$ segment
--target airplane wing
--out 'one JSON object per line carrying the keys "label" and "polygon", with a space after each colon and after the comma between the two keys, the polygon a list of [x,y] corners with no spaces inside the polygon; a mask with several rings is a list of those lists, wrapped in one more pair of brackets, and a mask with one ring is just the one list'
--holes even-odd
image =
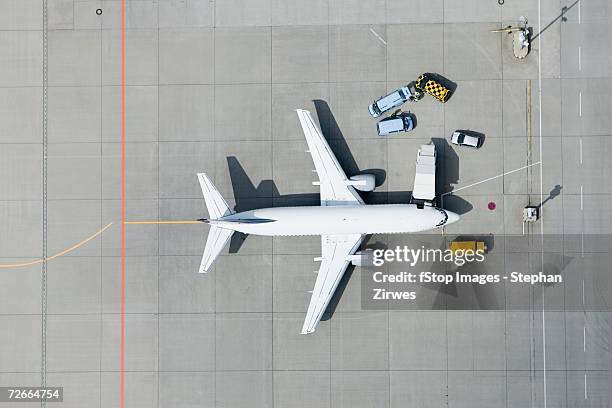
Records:
{"label": "airplane wing", "polygon": [[322,252],[321,263],[315,285],[313,290],[308,309],[301,333],[306,334],[314,332],[316,327],[327,307],[344,273],[350,262],[349,257],[357,250],[363,239],[363,235],[357,234],[348,234],[344,235],[321,235],[322,247]]}
{"label": "airplane wing", "polygon": [[355,189],[349,184],[350,182],[327,143],[320,130],[313,120],[309,111],[297,109],[297,113],[319,178],[320,188],[320,198],[322,206],[335,205],[352,205],[365,204]]}

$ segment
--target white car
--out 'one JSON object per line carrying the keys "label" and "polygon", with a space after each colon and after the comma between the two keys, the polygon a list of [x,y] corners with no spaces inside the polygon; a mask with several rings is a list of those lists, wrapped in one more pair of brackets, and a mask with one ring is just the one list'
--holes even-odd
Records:
{"label": "white car", "polygon": [[471,133],[468,134],[466,131],[455,131],[451,137],[451,143],[460,146],[466,146],[474,148],[480,148],[483,140],[481,136]]}

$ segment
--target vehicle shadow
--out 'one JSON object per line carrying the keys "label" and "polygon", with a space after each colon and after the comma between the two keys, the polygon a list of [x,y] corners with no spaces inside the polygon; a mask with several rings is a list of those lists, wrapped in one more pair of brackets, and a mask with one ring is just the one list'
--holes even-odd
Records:
{"label": "vehicle shadow", "polygon": [[460,196],[450,194],[459,180],[459,157],[449,142],[443,138],[431,138],[432,142],[436,148],[437,156],[436,190],[438,193],[438,203],[441,207],[454,212],[459,215],[467,213],[473,209],[472,205]]}

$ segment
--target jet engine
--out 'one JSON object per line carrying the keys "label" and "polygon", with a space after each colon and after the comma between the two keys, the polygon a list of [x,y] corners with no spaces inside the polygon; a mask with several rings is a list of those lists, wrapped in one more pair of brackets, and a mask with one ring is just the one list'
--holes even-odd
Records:
{"label": "jet engine", "polygon": [[369,192],[373,191],[376,186],[376,180],[375,175],[371,174],[359,174],[354,176],[350,177],[350,184],[356,189],[360,191]]}
{"label": "jet engine", "polygon": [[372,266],[374,259],[372,250],[366,250],[362,251],[358,251],[353,254],[350,258],[351,263],[355,266],[363,267]]}

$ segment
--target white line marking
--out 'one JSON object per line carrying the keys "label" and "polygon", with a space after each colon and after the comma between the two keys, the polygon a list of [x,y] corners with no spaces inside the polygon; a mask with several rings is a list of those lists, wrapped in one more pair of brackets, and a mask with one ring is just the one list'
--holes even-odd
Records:
{"label": "white line marking", "polygon": [[[539,38],[538,67],[538,100],[539,122],[539,163],[542,163],[543,152],[542,139],[543,132],[542,129],[542,63],[541,58],[543,46],[542,37]],[[543,407],[547,408],[547,384],[546,361],[546,340],[545,309],[544,286],[542,283],[542,338],[543,354],[542,358],[543,364]],[[540,230],[541,262],[541,271],[544,271],[544,225],[543,208],[540,208]],[[540,203],[543,203],[543,163],[540,166]],[[538,0],[538,32],[541,33],[541,0]]]}
{"label": "white line marking", "polygon": [[580,163],[582,166],[583,162],[583,147],[582,138],[580,138],[579,143],[580,159]]}
{"label": "white line marking", "polygon": [[580,72],[581,70],[581,48],[579,45],[578,50],[578,66]]}
{"label": "white line marking", "polygon": [[579,116],[582,117],[582,99],[581,90],[579,93]]}
{"label": "white line marking", "polygon": [[583,210],[583,187],[581,184],[580,189],[580,208],[582,212]]}
{"label": "white line marking", "polygon": [[370,28],[370,33],[371,31],[373,35],[375,35],[386,47],[387,43],[373,28],[372,28]]}
{"label": "white line marking", "polygon": [[586,327],[583,327],[583,352],[586,352]]}
{"label": "white line marking", "polygon": [[581,3],[579,0],[578,5],[578,23],[581,24]]}
{"label": "white line marking", "polygon": [[588,399],[587,388],[587,375],[585,372],[584,377],[584,398],[587,399]]}
{"label": "white line marking", "polygon": [[442,196],[448,195],[464,189],[490,181],[494,179],[499,178],[512,173],[525,169],[529,167],[534,166],[540,164],[540,162],[537,162],[532,164],[521,167],[495,176],[488,178],[484,180],[467,185],[446,193],[442,194]]}

